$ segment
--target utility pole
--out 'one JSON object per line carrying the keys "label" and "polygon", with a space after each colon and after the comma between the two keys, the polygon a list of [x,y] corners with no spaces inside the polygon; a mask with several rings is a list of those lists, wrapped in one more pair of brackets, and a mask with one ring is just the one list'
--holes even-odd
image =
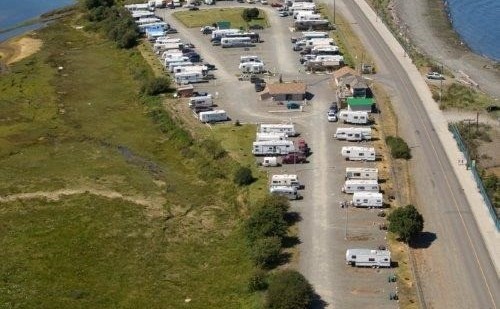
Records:
{"label": "utility pole", "polygon": [[336,15],[336,0],[333,0],[333,11],[334,9],[333,16],[333,22],[336,27],[336,17],[335,19]]}
{"label": "utility pole", "polygon": [[345,240],[348,240],[348,203],[346,201],[342,201],[341,204],[342,206],[345,210],[345,214],[346,218],[345,223]]}

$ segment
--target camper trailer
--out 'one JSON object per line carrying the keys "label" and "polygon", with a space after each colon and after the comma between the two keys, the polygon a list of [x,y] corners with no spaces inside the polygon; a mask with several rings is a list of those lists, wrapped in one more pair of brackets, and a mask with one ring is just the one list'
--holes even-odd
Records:
{"label": "camper trailer", "polygon": [[296,200],[301,198],[295,187],[283,186],[272,186],[269,188],[269,192],[274,195],[282,196],[286,197],[290,200]]}
{"label": "camper trailer", "polygon": [[303,185],[299,182],[297,175],[293,174],[282,174],[278,175],[272,175],[270,182],[270,186],[284,186],[293,187],[297,189],[302,189]]}
{"label": "camper trailer", "polygon": [[295,20],[294,23],[294,29],[298,31],[311,29],[316,30],[329,30],[333,29],[332,25],[330,23],[327,19],[322,19],[318,20]]}
{"label": "camper trailer", "polygon": [[343,193],[352,194],[356,192],[379,192],[380,188],[377,180],[360,180],[357,179],[353,180],[346,180],[344,186],[343,184],[342,191]]}
{"label": "camper trailer", "polygon": [[228,119],[227,113],[223,110],[215,110],[211,111],[207,111],[201,112],[198,115],[199,120],[203,123],[214,123],[216,122],[227,121]]}
{"label": "camper trailer", "polygon": [[369,121],[369,117],[368,112],[364,111],[355,111],[341,110],[338,114],[338,116],[339,120],[343,120],[345,122],[343,123],[360,124],[367,124]]}
{"label": "camper trailer", "polygon": [[150,9],[150,5],[147,3],[137,3],[139,4],[134,4],[124,5],[124,7],[128,10],[132,12],[137,11],[146,11]]}
{"label": "camper trailer", "polygon": [[270,132],[279,133],[284,133],[288,136],[290,137],[297,136],[298,132],[295,131],[295,128],[293,124],[261,124],[259,130],[259,132],[264,133],[272,133]]}
{"label": "camper trailer", "polygon": [[346,146],[344,146],[341,151],[341,155],[347,160],[354,161],[375,161],[376,159],[375,149],[371,147]]}
{"label": "camper trailer", "polygon": [[174,72],[176,68],[186,66],[193,66],[194,64],[192,62],[188,61],[181,61],[179,62],[173,62],[169,63],[167,67],[168,67],[169,72]]}
{"label": "camper trailer", "polygon": [[251,39],[252,43],[258,43],[262,40],[260,40],[260,36],[258,33],[252,32],[243,32],[241,33],[230,33],[224,34],[223,33],[222,38],[237,38],[248,37]]}
{"label": "camper trailer", "polygon": [[264,72],[264,64],[261,62],[248,62],[244,63],[240,63],[239,65],[239,68],[242,73],[256,73],[256,74]]}
{"label": "camper trailer", "polygon": [[335,138],[341,140],[354,141],[371,140],[372,136],[371,135],[371,128],[359,128],[349,127],[347,128],[343,127],[341,128],[337,128],[336,132],[334,135]]}
{"label": "camper trailer", "polygon": [[253,142],[252,154],[257,155],[285,155],[291,152],[295,152],[295,147],[293,141],[285,140],[274,140],[272,141],[267,141]]}
{"label": "camper trailer", "polygon": [[275,167],[280,166],[280,162],[279,164],[277,157],[264,157],[262,162],[261,163],[262,166],[267,167]]}
{"label": "camper trailer", "polygon": [[356,168],[348,167],[346,168],[345,179],[348,180],[355,180],[353,179],[363,180],[361,179],[370,180],[372,179],[377,180],[378,178],[378,169],[376,168]]}
{"label": "camper trailer", "polygon": [[223,37],[221,40],[221,45],[223,48],[240,47],[247,47],[254,46],[254,42],[253,44],[251,37],[233,37],[235,38],[227,37]]}
{"label": "camper trailer", "polygon": [[329,36],[327,32],[315,31],[303,31],[302,34],[303,38],[307,40],[314,38],[328,38],[328,36]]}
{"label": "camper trailer", "polygon": [[261,141],[280,140],[287,140],[288,138],[288,136],[284,133],[277,133],[273,132],[267,133],[258,133],[260,132],[256,133],[256,141]]}
{"label": "camper trailer", "polygon": [[189,58],[187,57],[181,56],[177,56],[173,55],[172,57],[166,58],[164,60],[164,66],[167,67],[170,63],[179,62],[189,62]]}
{"label": "camper trailer", "polygon": [[305,45],[306,47],[310,47],[311,48],[315,46],[325,46],[323,45],[330,46],[334,46],[335,44],[334,40],[331,38],[313,38],[306,40]]}
{"label": "camper trailer", "polygon": [[173,73],[190,72],[199,72],[203,74],[203,75],[207,73],[208,70],[206,66],[202,65],[193,65],[189,66],[178,66],[173,68]]}
{"label": "camper trailer", "polygon": [[202,73],[198,72],[180,72],[182,73],[178,73],[174,74],[174,78],[176,83],[179,84],[184,84],[195,83],[200,82],[204,80],[203,75]]}
{"label": "camper trailer", "polygon": [[391,267],[391,252],[387,250],[358,249],[346,249],[346,264],[348,265],[362,267],[370,267],[374,268],[385,267]]}
{"label": "camper trailer", "polygon": [[140,25],[155,23],[160,22],[162,21],[159,18],[155,17],[148,17],[146,18],[140,18],[134,22],[139,26]]}
{"label": "camper trailer", "polygon": [[231,33],[238,33],[242,32],[238,29],[219,29],[217,30],[213,30],[211,36],[212,40],[216,40],[220,39],[225,35]]}
{"label": "camper trailer", "polygon": [[211,107],[213,106],[213,102],[212,97],[210,94],[206,96],[195,97],[191,97],[189,98],[189,102],[188,104],[190,108],[203,107]]}
{"label": "camper trailer", "polygon": [[315,45],[317,46],[313,46],[311,50],[311,54],[318,55],[337,55],[339,54],[339,50],[338,46],[332,45]]}
{"label": "camper trailer", "polygon": [[383,207],[383,197],[382,193],[374,192],[354,192],[352,200],[352,205],[355,207],[380,208]]}

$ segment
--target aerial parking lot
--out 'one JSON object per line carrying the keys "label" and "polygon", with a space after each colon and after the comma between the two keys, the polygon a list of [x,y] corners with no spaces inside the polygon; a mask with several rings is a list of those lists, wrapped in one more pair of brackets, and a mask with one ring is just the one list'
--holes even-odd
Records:
{"label": "aerial parking lot", "polygon": [[[311,281],[322,300],[337,308],[351,308],[357,306],[368,306],[372,308],[397,308],[397,303],[389,298],[390,293],[397,291],[395,283],[388,282],[388,277],[395,272],[394,268],[357,268],[346,265],[346,250],[350,248],[386,248],[385,219],[380,216],[381,210],[350,207],[344,207],[352,198],[352,194],[341,193],[345,180],[346,167],[376,168],[383,157],[378,154],[376,162],[348,161],[340,155],[343,146],[373,147],[373,141],[348,141],[335,139],[334,134],[339,127],[352,127],[357,125],[329,121],[327,115],[332,102],[337,101],[336,94],[337,87],[332,74],[307,72],[299,60],[300,54],[293,50],[292,39],[299,37],[302,33],[291,31],[293,17],[280,17],[275,7],[258,5],[266,15],[266,23],[270,26],[259,30],[251,30],[259,34],[261,42],[245,47],[224,48],[212,45],[210,33],[204,34],[200,25],[188,28],[172,14],[179,10],[157,9],[155,13],[177,30],[179,34],[171,35],[192,44],[204,63],[214,64],[217,69],[211,72],[215,78],[202,83],[193,84],[195,91],[210,93],[218,109],[224,109],[233,122],[237,120],[244,123],[293,123],[299,135],[291,140],[304,139],[312,151],[305,164],[285,164],[278,167],[264,167],[270,175],[283,174],[294,174],[305,187],[299,191],[302,198],[291,202],[293,211],[300,213],[300,256],[298,268]],[[286,105],[287,100],[272,100],[262,96],[268,89],[257,92],[255,84],[247,80],[238,80],[241,75],[240,65],[242,56],[257,56],[265,64],[266,74],[259,75],[265,84],[297,82],[305,84],[307,94],[296,109]],[[215,6],[200,6],[200,11],[189,13],[194,14],[207,9],[220,9],[220,2]],[[221,6],[242,6],[235,2],[227,2]],[[378,131],[373,131],[373,139],[381,138]],[[371,113],[371,118],[377,123],[378,115]],[[248,150],[252,150],[252,145],[248,145]]]}

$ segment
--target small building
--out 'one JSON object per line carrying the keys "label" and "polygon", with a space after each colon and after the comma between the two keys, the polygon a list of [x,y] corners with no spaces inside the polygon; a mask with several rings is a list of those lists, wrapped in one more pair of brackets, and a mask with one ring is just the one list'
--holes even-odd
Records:
{"label": "small building", "polygon": [[347,109],[350,111],[365,111],[369,113],[371,113],[374,107],[374,102],[373,98],[363,98],[365,97],[358,98],[352,97],[348,97],[347,100]]}
{"label": "small building", "polygon": [[356,75],[356,71],[353,69],[347,66],[346,66],[339,69],[334,72],[333,77],[334,80],[336,85],[339,86],[342,78],[351,75]]}
{"label": "small building", "polygon": [[178,97],[185,98],[193,96],[194,88],[192,84],[187,84],[189,85],[183,85],[178,87],[177,89],[177,93]]}
{"label": "small building", "polygon": [[356,75],[351,75],[341,78],[340,82],[339,87],[347,89],[350,93],[352,97],[366,97],[367,95],[368,90],[368,86],[365,80],[362,76]]}
{"label": "small building", "polygon": [[266,91],[261,96],[262,100],[263,99],[270,96],[273,100],[278,101],[303,101],[306,97],[306,84],[302,82],[298,82],[294,81],[295,82],[287,82],[281,83],[267,84]]}

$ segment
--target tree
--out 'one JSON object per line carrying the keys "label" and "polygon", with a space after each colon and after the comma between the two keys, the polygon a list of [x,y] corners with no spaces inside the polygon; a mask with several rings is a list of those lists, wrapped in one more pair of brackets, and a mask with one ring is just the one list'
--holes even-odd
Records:
{"label": "tree", "polygon": [[246,22],[250,22],[252,19],[250,11],[250,10],[251,9],[245,8],[242,13],[242,17]]}
{"label": "tree", "polygon": [[267,275],[265,271],[259,268],[260,269],[255,270],[250,278],[248,282],[248,288],[250,292],[261,291],[267,289],[268,285],[267,280]]}
{"label": "tree", "polygon": [[259,9],[255,8],[251,8],[250,10],[249,8],[249,15],[251,19],[257,19],[259,17],[260,13]]}
{"label": "tree", "polygon": [[386,143],[388,144],[391,149],[391,154],[393,158],[399,158],[407,160],[411,158],[411,150],[405,141],[401,138],[400,137],[388,136],[386,139]]}
{"label": "tree", "polygon": [[296,271],[292,270],[286,270],[276,273],[271,279],[269,284],[266,302],[266,307],[270,309],[304,309],[310,306],[314,296],[314,291],[311,285],[303,275]]}
{"label": "tree", "polygon": [[84,3],[85,8],[86,8],[89,10],[99,7],[110,7],[114,5],[114,0],[85,0]]}
{"label": "tree", "polygon": [[281,251],[281,238],[274,236],[276,237],[268,237],[257,239],[251,247],[251,257],[253,261],[256,266],[261,266],[267,268],[271,267],[279,262]]}
{"label": "tree", "polygon": [[399,208],[393,211],[388,217],[389,224],[388,231],[398,234],[400,239],[407,243],[416,235],[423,230],[424,224],[424,220],[422,216],[418,211],[413,205],[407,205],[407,206]]}
{"label": "tree", "polygon": [[242,186],[251,184],[254,180],[251,169],[247,167],[239,167],[236,172],[234,176],[233,180],[237,185]]}
{"label": "tree", "polygon": [[142,89],[141,89],[143,93],[150,95],[157,95],[161,93],[167,92],[169,89],[170,82],[168,78],[164,77],[159,77],[146,81],[144,85],[143,83]]}
{"label": "tree", "polygon": [[250,244],[254,244],[257,239],[265,237],[269,237],[276,236],[280,238],[286,235],[287,231],[287,224],[283,217],[283,213],[280,209],[273,207],[263,206],[265,207],[260,207],[249,217],[245,223],[244,227],[246,234],[247,239]]}

